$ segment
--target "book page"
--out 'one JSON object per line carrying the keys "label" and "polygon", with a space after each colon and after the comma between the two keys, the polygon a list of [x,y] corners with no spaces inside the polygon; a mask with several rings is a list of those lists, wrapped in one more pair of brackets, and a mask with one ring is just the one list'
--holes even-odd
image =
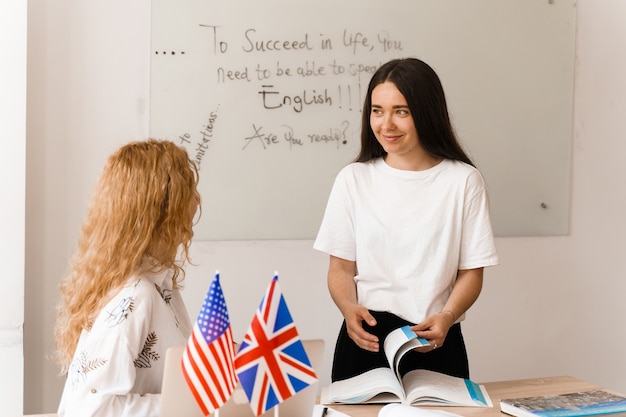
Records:
{"label": "book page", "polygon": [[333,382],[329,387],[322,401],[327,404],[334,403],[352,403],[375,402],[400,402],[404,396],[399,382],[390,368],[377,368],[351,378]]}
{"label": "book page", "polygon": [[420,405],[450,405],[459,406],[492,407],[492,403],[489,396],[483,386],[476,384],[469,380],[427,370],[415,370],[409,372],[404,376],[403,381],[406,393],[406,399],[405,404]]}
{"label": "book page", "polygon": [[390,332],[384,340],[383,348],[388,362],[390,366],[399,379],[398,367],[400,360],[405,353],[417,347],[427,346],[430,344],[426,339],[418,337],[414,332],[410,330],[410,326],[407,325]]}

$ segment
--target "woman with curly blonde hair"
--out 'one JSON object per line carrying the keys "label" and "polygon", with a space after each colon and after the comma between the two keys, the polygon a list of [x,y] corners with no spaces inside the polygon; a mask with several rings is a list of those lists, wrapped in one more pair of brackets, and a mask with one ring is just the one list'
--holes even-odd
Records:
{"label": "woman with curly blonde hair", "polygon": [[151,139],[125,145],[110,156],[96,186],[71,265],[71,271],[60,287],[61,299],[58,307],[55,334],[57,359],[67,377],[58,412],[58,416],[158,416],[164,357],[168,347],[185,344],[191,331],[191,322],[179,291],[180,283],[184,276],[183,265],[188,262],[193,222],[200,201],[197,189],[198,171],[184,149],[171,142]]}

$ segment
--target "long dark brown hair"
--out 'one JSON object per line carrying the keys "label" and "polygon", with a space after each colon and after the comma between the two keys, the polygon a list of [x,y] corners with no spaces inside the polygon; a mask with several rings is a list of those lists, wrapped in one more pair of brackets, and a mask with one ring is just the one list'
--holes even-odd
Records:
{"label": "long dark brown hair", "polygon": [[474,166],[473,162],[465,152],[459,142],[450,121],[447,105],[443,88],[439,78],[433,69],[427,63],[415,58],[393,59],[384,64],[378,69],[370,80],[365,101],[363,106],[361,134],[361,149],[355,161],[362,162],[385,156],[386,152],[377,140],[370,126],[370,117],[372,108],[371,99],[373,89],[381,83],[390,82],[394,84],[405,98],[412,116],[419,137],[420,145],[432,156],[464,162]]}

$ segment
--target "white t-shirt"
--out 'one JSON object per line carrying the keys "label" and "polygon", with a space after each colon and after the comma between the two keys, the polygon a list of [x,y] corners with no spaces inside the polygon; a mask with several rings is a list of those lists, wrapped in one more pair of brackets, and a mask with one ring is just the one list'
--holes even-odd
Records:
{"label": "white t-shirt", "polygon": [[160,405],[160,396],[166,349],[170,347],[185,345],[191,332],[191,323],[180,292],[172,288],[172,270],[156,274],[146,274],[132,277],[122,289],[103,309],[96,319],[91,329],[82,332],[71,364],[58,410],[58,417],[123,416],[158,416]]}
{"label": "white t-shirt", "polygon": [[389,167],[382,158],[364,163],[352,163],[341,170],[334,183],[314,248],[340,258],[356,262],[357,271],[356,280],[358,303],[372,310],[390,312],[417,324],[429,315],[441,311],[451,292],[458,270],[469,269],[497,265],[498,261],[490,219],[488,198],[484,181],[478,170],[462,162],[446,160],[429,169],[421,171],[406,171]]}

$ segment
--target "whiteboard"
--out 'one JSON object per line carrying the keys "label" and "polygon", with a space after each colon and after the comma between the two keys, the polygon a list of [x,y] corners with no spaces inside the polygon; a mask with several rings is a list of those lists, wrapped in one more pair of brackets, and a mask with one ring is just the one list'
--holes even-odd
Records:
{"label": "whiteboard", "polygon": [[444,86],[453,123],[460,139],[485,177],[490,195],[494,229],[497,236],[560,235],[569,233],[569,204],[572,130],[575,0],[396,0],[389,2],[362,0],[321,1],[281,0],[249,1],[177,0],[152,0],[152,44],[151,49],[150,136],[173,140],[184,146],[199,166],[203,212],[196,229],[196,240],[310,239],[316,235],[335,174],[355,157],[359,148],[362,104],[370,77],[377,66],[393,58],[413,56],[422,59],[436,70]]}

